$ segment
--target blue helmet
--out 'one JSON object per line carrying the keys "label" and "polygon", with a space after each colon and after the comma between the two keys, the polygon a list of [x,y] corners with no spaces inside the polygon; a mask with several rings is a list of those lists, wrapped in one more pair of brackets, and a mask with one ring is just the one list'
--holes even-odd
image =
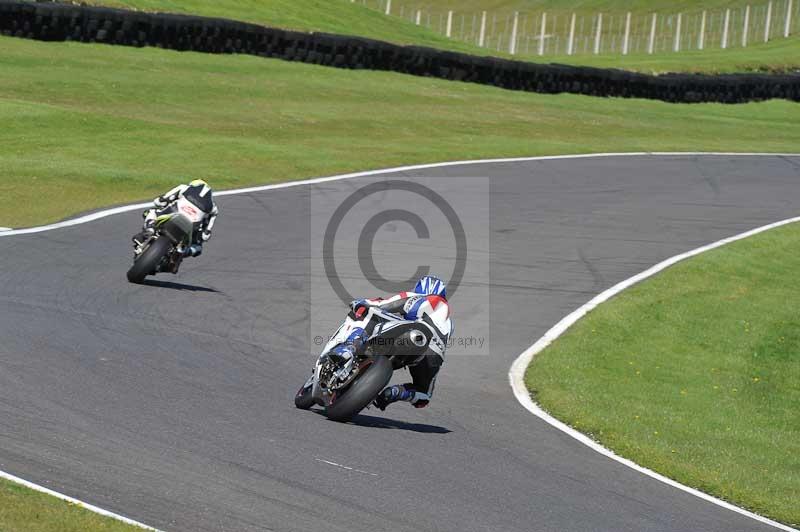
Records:
{"label": "blue helmet", "polygon": [[444,282],[436,276],[429,275],[423,277],[418,280],[414,288],[414,293],[429,295],[435,295],[446,298],[446,286]]}

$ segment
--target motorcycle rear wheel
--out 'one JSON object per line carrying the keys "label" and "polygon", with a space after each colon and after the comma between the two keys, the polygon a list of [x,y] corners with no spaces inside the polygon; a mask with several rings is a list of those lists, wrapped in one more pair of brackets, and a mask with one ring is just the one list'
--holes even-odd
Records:
{"label": "motorcycle rear wheel", "polygon": [[168,238],[161,236],[154,240],[142,254],[136,259],[127,273],[128,280],[132,283],[141,284],[147,275],[154,274],[156,268],[162,259],[169,251],[171,244]]}
{"label": "motorcycle rear wheel", "polygon": [[393,371],[392,365],[388,357],[382,356],[375,356],[372,363],[364,371],[336,401],[326,409],[326,416],[332,420],[342,422],[348,421],[371,403],[389,382]]}

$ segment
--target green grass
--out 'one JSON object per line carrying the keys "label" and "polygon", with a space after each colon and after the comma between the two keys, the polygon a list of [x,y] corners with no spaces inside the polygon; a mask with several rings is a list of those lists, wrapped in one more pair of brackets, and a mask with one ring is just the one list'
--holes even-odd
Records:
{"label": "green grass", "polygon": [[141,532],[141,528],[128,525],[116,520],[89,511],[79,506],[27,488],[0,478],[0,532],[130,532],[137,531]]}
{"label": "green grass", "polygon": [[[655,12],[672,13],[692,11],[742,7],[746,5],[760,5],[759,0],[709,0],[701,2],[696,0],[542,0],[438,0],[429,8],[439,10],[454,10],[470,13],[484,10],[493,12],[508,13],[515,11],[524,12],[535,12],[545,10],[567,12],[575,11],[586,12],[623,12],[627,11],[648,13]],[[421,4],[414,0],[393,0],[393,4],[417,7]],[[370,4],[374,4],[374,0]]]}
{"label": "green grass", "polygon": [[793,224],[706,253],[672,267],[599,306],[537,357],[527,371],[526,382],[534,397],[550,413],[622,455],[674,479],[783,522],[796,525],[800,523],[800,385],[800,325],[796,305],[800,292],[796,279],[800,268],[800,226]]}
{"label": "green grass", "polygon": [[795,151],[800,139],[800,106],[782,100],[733,106],[715,104],[677,105],[645,100],[603,99],[573,95],[542,95],[383,72],[351,71],[245,56],[224,56],[70,43],[47,43],[0,37],[0,69],[4,74],[0,97],[0,226],[21,227],[53,221],[88,209],[150,198],[191,177],[206,177],[219,189],[406,164],[491,157],[616,151]]}
{"label": "green grass", "polygon": [[558,63],[609,68],[616,68],[658,74],[673,72],[712,73],[770,72],[780,73],[800,70],[800,37],[795,36],[787,39],[780,39],[764,44],[730,50],[715,49],[700,51],[693,50],[679,53],[633,54],[627,56],[613,55],[603,55],[561,56],[556,59]]}
{"label": "green grass", "polygon": [[[227,0],[220,2],[208,0],[90,0],[90,3],[151,11],[164,11],[230,18],[278,27],[364,36],[402,44],[415,44],[476,54],[510,57],[505,47],[500,51],[484,48],[456,39],[448,39],[439,33],[396,16],[388,17],[377,10],[377,0],[370,0],[366,6],[344,0]],[[537,57],[533,55],[517,56],[521,60],[619,68],[651,73],[679,72],[711,72],[787,71],[800,69],[800,38],[795,37],[788,39],[778,39],[768,44],[756,43],[748,47],[725,50],[713,49],[702,52],[660,53],[650,55],[639,53],[624,57],[618,54]],[[544,9],[560,15],[563,27],[566,15],[574,10],[590,16],[599,9],[618,14],[629,9],[640,14],[656,11],[673,13],[680,9],[697,12],[701,4],[695,0],[684,0],[677,2],[639,0],[631,4],[614,0],[570,1],[552,0],[542,1],[474,0],[465,2],[450,0],[425,8],[435,13],[442,13],[454,8],[461,13],[473,13],[485,8],[502,17],[514,9],[537,11]],[[716,0],[702,4],[708,9],[743,6],[749,2]],[[394,11],[398,13],[403,1],[394,0]],[[408,9],[416,9],[420,5],[406,1]],[[733,27],[731,35],[732,47],[737,43]],[[473,22],[470,14],[467,23]]]}
{"label": "green grass", "polygon": [[228,18],[282,28],[306,31],[316,31],[368,37],[403,44],[414,44],[475,53],[488,53],[465,43],[454,41],[428,29],[394,17],[388,17],[376,10],[345,0],[120,0],[90,0],[86,3],[132,9],[190,14],[204,16]]}

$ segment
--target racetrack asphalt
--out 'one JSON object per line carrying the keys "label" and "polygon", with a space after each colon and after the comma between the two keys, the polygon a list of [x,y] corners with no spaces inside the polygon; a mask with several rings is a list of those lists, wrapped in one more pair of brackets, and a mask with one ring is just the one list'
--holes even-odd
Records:
{"label": "racetrack asphalt", "polygon": [[[82,225],[35,234],[0,238],[0,469],[166,531],[315,531],[754,531],[775,529],[660,483],[596,453],[527,412],[514,398],[506,377],[512,361],[558,320],[603,290],[668,257],[767,223],[797,215],[800,199],[800,158],[684,155],[593,158],[466,165],[398,172],[402,179],[481,176],[490,178],[490,249],[473,250],[490,256],[490,355],[447,357],[431,406],[418,410],[401,403],[381,412],[371,408],[349,425],[331,422],[318,413],[295,410],[291,399],[313,364],[309,335],[311,291],[309,237],[314,194],[344,193],[375,179],[370,177],[221,197],[218,230],[201,258],[186,263],[178,276],[159,275],[141,287],[125,282],[130,259],[130,236],[142,222],[139,212],[120,214]],[[453,319],[460,330],[480,329],[454,298]],[[344,306],[330,309],[343,319]]]}

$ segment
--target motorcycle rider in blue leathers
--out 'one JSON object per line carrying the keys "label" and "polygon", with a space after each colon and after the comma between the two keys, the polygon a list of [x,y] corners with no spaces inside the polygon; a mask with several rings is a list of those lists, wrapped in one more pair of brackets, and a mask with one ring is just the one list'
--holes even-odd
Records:
{"label": "motorcycle rider in blue leathers", "polygon": [[[425,276],[417,282],[412,292],[402,292],[386,299],[361,299],[351,302],[349,317],[355,321],[366,315],[369,307],[378,307],[383,311],[396,314],[411,322],[422,321],[426,314],[436,313],[444,319],[447,330],[443,331],[443,345],[437,347],[438,353],[431,349],[420,361],[409,367],[412,383],[388,386],[378,395],[373,404],[383,411],[389,404],[399,401],[410,402],[415,408],[422,408],[428,405],[433,394],[436,378],[444,360],[444,353],[452,327],[449,316],[449,305],[446,298],[446,286],[442,280],[434,276]],[[369,324],[360,324],[361,326],[354,329],[346,341],[332,350],[330,356],[339,357],[341,362],[349,360],[368,337]]]}

